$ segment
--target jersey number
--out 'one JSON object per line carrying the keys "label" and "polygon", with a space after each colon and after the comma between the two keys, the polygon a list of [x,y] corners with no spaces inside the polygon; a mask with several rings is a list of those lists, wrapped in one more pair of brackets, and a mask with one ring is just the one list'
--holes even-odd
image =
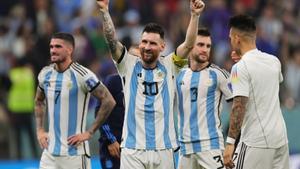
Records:
{"label": "jersey number", "polygon": [[216,156],[214,156],[213,159],[216,160],[217,163],[220,163],[221,166],[216,169],[223,169],[224,167],[224,165],[222,159],[220,155]]}
{"label": "jersey number", "polygon": [[58,99],[60,96],[61,91],[55,91],[55,105],[57,103]]}
{"label": "jersey number", "polygon": [[194,88],[189,89],[191,90],[191,97],[190,95],[191,99],[191,102],[193,102],[197,101],[198,94],[198,90],[195,86]]}
{"label": "jersey number", "polygon": [[143,94],[150,96],[153,96],[158,94],[158,86],[157,82],[148,82],[144,81],[142,84],[144,85],[144,90]]}

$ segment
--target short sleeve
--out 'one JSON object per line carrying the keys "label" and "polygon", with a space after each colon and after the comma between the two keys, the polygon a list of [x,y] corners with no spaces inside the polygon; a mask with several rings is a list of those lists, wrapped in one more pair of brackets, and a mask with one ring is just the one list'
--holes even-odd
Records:
{"label": "short sleeve", "polygon": [[85,74],[83,80],[84,78],[84,82],[83,84],[85,85],[83,85],[86,90],[90,92],[92,92],[98,85],[102,83],[93,72],[87,69],[87,74]]}
{"label": "short sleeve", "polygon": [[249,82],[250,82],[247,70],[245,66],[247,65],[243,64],[241,64],[245,62],[239,62],[233,66],[231,72],[231,78],[230,76],[232,88],[233,93],[233,97],[238,96],[244,96],[249,97]]}
{"label": "short sleeve", "polygon": [[125,76],[128,72],[128,70],[132,69],[139,58],[139,57],[129,54],[126,48],[125,47],[121,57],[120,58],[116,64],[118,71],[121,76]]}
{"label": "short sleeve", "polygon": [[232,99],[232,87],[230,79],[229,74],[226,70],[222,70],[222,72],[219,76],[220,82],[219,86],[220,84],[220,89],[224,95],[226,100],[228,101],[228,100]]}

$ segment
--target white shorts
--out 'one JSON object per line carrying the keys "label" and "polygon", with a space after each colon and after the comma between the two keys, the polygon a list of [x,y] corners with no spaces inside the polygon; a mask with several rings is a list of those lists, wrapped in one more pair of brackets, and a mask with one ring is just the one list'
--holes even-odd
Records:
{"label": "white shorts", "polygon": [[54,156],[51,154],[46,150],[44,150],[41,158],[39,169],[91,169],[91,163],[90,158],[85,155],[69,156]]}
{"label": "white shorts", "polygon": [[224,169],[223,156],[223,154],[221,150],[219,149],[215,149],[217,150],[212,150],[195,153],[186,155],[181,155],[179,161],[179,169]]}
{"label": "white shorts", "polygon": [[121,153],[121,164],[120,169],[175,169],[175,164],[173,149],[157,150],[138,150],[134,149],[122,148]]}
{"label": "white shorts", "polygon": [[235,169],[285,169],[289,169],[289,151],[288,146],[287,144],[281,147],[275,149],[267,148],[259,148],[247,146],[245,143],[240,142],[237,147],[235,154],[238,158],[233,158],[235,165]]}

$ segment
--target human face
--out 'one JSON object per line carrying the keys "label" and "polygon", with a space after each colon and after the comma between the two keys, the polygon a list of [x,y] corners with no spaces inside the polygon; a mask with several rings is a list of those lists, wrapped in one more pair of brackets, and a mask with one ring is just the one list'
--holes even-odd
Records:
{"label": "human face", "polygon": [[200,63],[204,63],[209,61],[210,54],[211,48],[211,38],[208,36],[204,36],[198,35],[196,39],[196,42],[194,47],[192,51],[192,59],[197,62]]}
{"label": "human face", "polygon": [[164,50],[165,44],[163,40],[158,33],[152,33],[144,32],[142,35],[141,43],[139,45],[140,52],[141,56],[141,58],[146,65],[151,65],[156,63],[161,52]]}
{"label": "human face", "polygon": [[232,51],[235,51],[237,55],[241,55],[241,51],[240,47],[239,43],[240,45],[240,37],[237,32],[237,31],[232,28],[230,30],[229,36],[231,45]]}
{"label": "human face", "polygon": [[52,38],[50,42],[50,50],[51,62],[54,63],[62,63],[66,62],[66,60],[71,58],[72,52],[73,50],[72,45],[61,39]]}

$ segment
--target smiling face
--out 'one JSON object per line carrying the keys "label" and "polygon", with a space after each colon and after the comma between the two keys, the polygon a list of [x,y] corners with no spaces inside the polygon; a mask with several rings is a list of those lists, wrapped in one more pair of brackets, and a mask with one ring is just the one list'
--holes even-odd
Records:
{"label": "smiling face", "polygon": [[66,60],[71,58],[72,53],[73,49],[72,45],[65,41],[61,39],[56,38],[52,38],[49,47],[50,45],[50,50],[51,62],[54,63],[62,63],[66,62]]}
{"label": "smiling face", "polygon": [[211,40],[210,36],[206,36],[198,35],[196,41],[195,45],[192,51],[191,56],[193,60],[199,63],[204,63],[209,61],[211,48]]}
{"label": "smiling face", "polygon": [[141,41],[139,45],[140,52],[141,56],[141,58],[145,64],[150,65],[156,63],[161,52],[164,50],[165,46],[164,40],[162,39],[158,33],[152,33],[144,32],[142,35]]}

